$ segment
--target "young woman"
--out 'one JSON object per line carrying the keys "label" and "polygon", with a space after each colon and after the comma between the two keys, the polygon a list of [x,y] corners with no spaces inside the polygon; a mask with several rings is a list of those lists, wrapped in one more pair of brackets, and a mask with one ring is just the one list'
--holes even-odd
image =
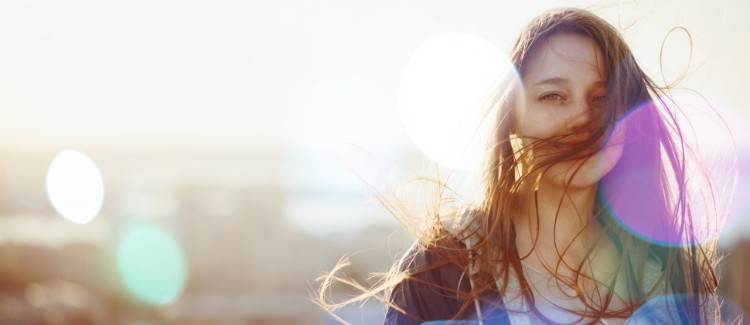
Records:
{"label": "young woman", "polygon": [[686,169],[688,152],[682,140],[675,105],[669,99],[668,89],[660,88],[643,73],[620,34],[604,20],[582,9],[557,9],[534,18],[516,40],[510,56],[521,77],[518,84],[497,90],[495,105],[500,111],[486,169],[484,200],[479,206],[459,209],[454,215],[435,214],[418,242],[407,252],[387,280],[362,297],[384,292],[389,307],[385,324],[416,324],[438,320],[466,320],[487,324],[526,324],[549,323],[572,324],[623,324],[642,306],[640,319],[656,323],[714,323],[717,319],[714,295],[717,288],[715,242],[699,238],[699,224],[693,221]]}

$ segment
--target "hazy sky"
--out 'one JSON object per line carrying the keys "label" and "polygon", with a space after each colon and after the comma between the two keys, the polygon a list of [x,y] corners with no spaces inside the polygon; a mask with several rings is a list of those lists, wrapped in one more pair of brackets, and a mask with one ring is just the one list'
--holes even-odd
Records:
{"label": "hazy sky", "polygon": [[[505,51],[511,38],[527,19],[545,8],[563,5],[561,1],[429,1],[267,0],[176,1],[160,0],[109,1],[80,0],[0,1],[0,145],[103,143],[142,143],[146,140],[164,143],[254,147],[283,145],[301,133],[332,132],[355,138],[382,134],[382,128],[399,129],[398,94],[402,71],[418,46],[436,35],[453,32],[477,36]],[[746,55],[750,46],[748,4],[725,1],[577,1],[565,5],[588,6],[622,29],[643,67],[658,81],[660,45],[665,44],[663,65],[668,80],[677,76],[688,60],[688,40],[684,33],[676,32],[664,43],[670,27],[685,26],[693,37],[693,56],[685,84],[749,119],[750,111],[744,98],[750,67]],[[388,143],[395,143],[404,135],[403,130],[395,130]],[[330,117],[339,117],[338,122],[330,122]]]}

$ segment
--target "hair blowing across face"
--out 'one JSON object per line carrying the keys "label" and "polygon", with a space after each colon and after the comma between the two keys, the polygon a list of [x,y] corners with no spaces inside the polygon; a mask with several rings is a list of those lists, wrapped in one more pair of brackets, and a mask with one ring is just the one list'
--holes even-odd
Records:
{"label": "hair blowing across face", "polygon": [[[625,277],[635,300],[627,310],[607,310],[608,305],[596,306],[584,300],[590,311],[586,316],[594,318],[626,317],[649,298],[659,294],[686,294],[696,299],[686,299],[685,311],[700,313],[702,309],[697,307],[717,289],[717,281],[714,271],[717,261],[715,241],[699,244],[687,192],[688,180],[686,176],[687,150],[676,118],[679,108],[669,98],[669,89],[656,86],[638,66],[629,48],[621,36],[610,24],[586,10],[569,8],[549,11],[533,19],[519,36],[509,56],[523,78],[531,54],[551,37],[561,33],[572,33],[588,37],[600,48],[607,80],[607,96],[605,109],[597,114],[584,128],[594,129],[589,138],[561,146],[566,149],[544,160],[534,160],[523,156],[534,150],[525,150],[521,155],[511,147],[511,136],[514,128],[513,105],[522,105],[513,89],[499,91],[496,104],[500,109],[500,118],[493,141],[485,181],[485,200],[480,208],[482,241],[475,246],[481,270],[476,280],[478,291],[491,290],[496,278],[507,278],[509,271],[517,272],[528,301],[534,300],[521,271],[520,258],[515,246],[515,231],[510,216],[518,210],[519,198],[528,187],[522,186],[536,180],[555,163],[593,155],[592,145],[600,142],[619,120],[628,115],[624,151],[618,164],[599,183],[600,188],[615,188],[616,195],[605,198],[599,193],[594,208],[595,221],[604,229],[603,235],[611,237],[621,256],[618,277]],[[632,200],[629,213],[648,217],[654,228],[669,231],[673,234],[670,239],[683,245],[663,245],[644,240],[624,229],[612,216],[609,206],[614,200]],[[643,287],[646,263],[657,263],[664,273],[651,287]],[[569,133],[547,139],[539,139],[531,144],[536,148],[560,144]],[[572,287],[577,287],[578,279],[559,279]],[[710,315],[696,315],[688,318],[709,321]]]}
{"label": "hair blowing across face", "polygon": [[[564,149],[544,160],[532,160],[515,151],[511,143],[514,127],[513,107],[520,104],[518,85],[496,90],[492,106],[499,109],[496,131],[490,142],[484,180],[484,201],[476,208],[469,236],[479,239],[470,248],[446,239],[455,236],[442,226],[441,220],[452,217],[438,213],[428,216],[426,231],[420,232],[421,249],[432,249],[442,255],[441,263],[450,263],[464,266],[474,285],[469,293],[457,292],[465,302],[463,310],[469,310],[475,298],[483,301],[489,291],[503,296],[511,272],[516,276],[528,305],[533,306],[534,297],[522,271],[521,260],[515,242],[515,231],[511,216],[518,211],[520,196],[534,188],[523,185],[532,182],[557,162],[574,160],[595,154],[599,143],[623,116],[630,116],[622,158],[610,173],[600,181],[599,187],[639,188],[646,193],[620,193],[614,199],[598,195],[594,207],[594,220],[603,230],[601,234],[614,242],[620,255],[618,272],[614,278],[625,279],[632,299],[625,309],[613,310],[608,307],[611,296],[602,303],[593,303],[580,296],[587,308],[580,316],[595,320],[615,317],[626,318],[651,297],[666,294],[686,294],[697,298],[680,301],[690,319],[701,319],[708,324],[711,315],[703,314],[701,304],[715,292],[718,283],[714,271],[717,261],[714,242],[701,242],[695,240],[690,203],[685,190],[688,180],[685,174],[686,150],[676,118],[678,107],[668,100],[669,89],[659,87],[646,76],[636,63],[628,46],[615,28],[601,18],[583,9],[566,8],[548,11],[533,19],[518,36],[509,55],[522,78],[533,51],[553,36],[562,33],[572,33],[589,37],[601,50],[607,84],[606,108],[594,117],[586,127],[594,129],[589,138],[565,143]],[[648,215],[656,227],[673,229],[676,238],[685,240],[683,245],[665,245],[642,239],[620,226],[608,208],[610,201],[623,198],[643,200],[633,212]],[[363,290],[361,295],[342,304],[373,297],[388,303],[389,290],[400,281],[440,265],[426,265],[422,269],[399,271],[397,266],[376,286]],[[336,275],[338,268],[323,278],[319,302],[323,307],[336,308],[342,305],[327,302],[323,293],[336,281],[352,282]],[[562,134],[551,138],[534,140],[532,147],[559,145],[568,134]],[[654,281],[645,280],[647,264],[657,265],[662,274]],[[576,277],[558,279],[563,283],[575,288],[584,277],[580,266]],[[638,186],[623,186],[633,177],[613,177],[608,175],[629,175],[638,172]],[[383,202],[393,211],[394,203]],[[552,322],[537,311],[541,319]],[[436,287],[441,287],[441,283],[430,283]],[[403,221],[408,227],[415,224]]]}

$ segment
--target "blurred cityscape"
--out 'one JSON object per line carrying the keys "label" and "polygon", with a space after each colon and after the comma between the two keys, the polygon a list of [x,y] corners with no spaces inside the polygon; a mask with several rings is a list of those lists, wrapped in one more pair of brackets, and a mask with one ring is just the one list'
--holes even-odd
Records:
{"label": "blurred cityscape", "polygon": [[[343,255],[354,252],[353,265],[345,273],[364,282],[369,272],[384,271],[411,242],[384,210],[359,190],[341,194],[333,190],[319,192],[285,190],[281,182],[283,155],[277,151],[263,154],[213,151],[167,150],[149,151],[91,150],[89,154],[101,170],[106,188],[105,200],[99,215],[88,224],[80,225],[60,217],[48,202],[45,191],[45,178],[47,166],[57,152],[4,150],[0,202],[0,324],[331,324],[333,320],[312,302],[317,286],[316,277],[332,269]],[[183,288],[175,300],[166,304],[149,304],[130,290],[117,260],[123,238],[131,227],[140,224],[156,225],[174,238],[184,255],[187,276]],[[285,206],[305,195],[321,195],[330,197],[316,197],[332,214],[370,221],[332,233],[311,232],[291,220]],[[368,306],[340,312],[352,322],[382,317],[382,306]],[[309,219],[325,212],[311,209]]]}
{"label": "blurred cityscape", "polygon": [[[163,148],[142,151],[112,148],[87,151],[101,170],[106,192],[101,212],[92,222],[83,225],[64,219],[53,209],[45,192],[46,170],[56,151],[5,149],[0,168],[2,183],[0,200],[0,324],[337,324],[335,320],[313,303],[318,276],[332,269],[343,255],[352,253],[352,266],[345,269],[345,274],[365,283],[370,273],[386,270],[411,243],[411,239],[378,203],[361,190],[292,190],[282,177],[289,167],[280,152],[249,152]],[[121,262],[123,242],[135,225],[152,225],[172,236],[184,258],[184,270],[172,270],[172,274],[153,275],[159,281],[170,280],[182,273],[186,274],[184,283],[177,288],[173,299],[160,303],[149,302],[149,296],[131,284]],[[722,264],[722,293],[745,310],[750,310],[750,283],[746,278],[750,261],[750,241],[735,238],[735,243],[724,247],[728,257]],[[289,204],[302,204],[309,218],[326,222],[325,212],[366,221],[341,228],[331,224],[328,232],[314,231],[295,221]],[[338,315],[352,324],[371,324],[380,322],[384,312],[382,304],[370,302],[341,309]],[[300,203],[305,195],[315,195],[323,210]],[[331,292],[337,298],[342,299],[352,292]],[[144,262],[155,265],[165,264],[163,258]]]}

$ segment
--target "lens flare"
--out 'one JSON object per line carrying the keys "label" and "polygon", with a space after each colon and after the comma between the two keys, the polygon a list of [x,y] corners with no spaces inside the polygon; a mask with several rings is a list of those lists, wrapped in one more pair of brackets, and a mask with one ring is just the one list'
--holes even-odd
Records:
{"label": "lens flare", "polygon": [[518,75],[512,64],[505,54],[494,45],[476,36],[454,33],[437,35],[423,44],[412,56],[401,78],[399,102],[403,121],[414,144],[431,159],[446,167],[463,170],[476,171],[481,169],[481,165],[486,153],[486,144],[497,121],[488,104],[494,90],[506,89],[510,83],[519,79]]}
{"label": "lens flare", "polygon": [[117,250],[117,265],[119,275],[128,291],[141,301],[154,305],[167,305],[179,297],[183,290],[186,282],[187,274],[185,258],[179,244],[171,235],[161,228],[153,225],[139,224],[128,228],[120,241]]}
{"label": "lens flare", "polygon": [[[702,97],[685,93],[675,92],[670,97],[660,98],[644,103],[633,109],[620,119],[612,133],[625,133],[623,154],[614,169],[601,180],[600,193],[606,201],[608,209],[623,226],[639,237],[663,245],[687,245],[717,238],[728,226],[737,222],[746,211],[750,197],[750,185],[741,181],[748,178],[747,158],[750,148],[748,128],[733,112]],[[675,166],[682,166],[685,174],[675,176],[673,172]],[[683,211],[690,211],[683,220],[676,218]],[[684,193],[685,200],[680,201],[678,193]],[[670,148],[676,153],[672,158],[668,153]],[[661,119],[666,120],[666,124],[659,123]]]}
{"label": "lens flare", "polygon": [[48,197],[52,205],[59,214],[66,219],[79,224],[85,224],[91,221],[100,211],[104,196],[104,186],[101,174],[95,163],[86,155],[76,150],[63,150],[54,158],[49,167],[46,180],[46,188]]}

